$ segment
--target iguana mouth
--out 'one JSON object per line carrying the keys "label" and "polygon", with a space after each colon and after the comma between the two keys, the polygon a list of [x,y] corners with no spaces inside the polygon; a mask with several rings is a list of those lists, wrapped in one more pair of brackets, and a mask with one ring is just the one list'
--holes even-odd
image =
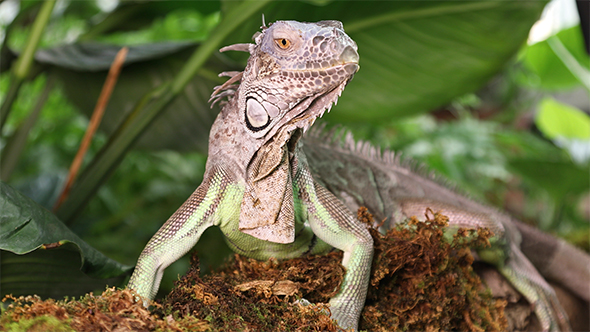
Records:
{"label": "iguana mouth", "polygon": [[337,59],[332,59],[332,60],[320,63],[314,62],[310,62],[306,63],[305,68],[292,69],[288,69],[287,71],[294,72],[314,72],[330,70],[343,70],[350,75],[352,75],[358,71],[359,67],[359,56],[356,50],[350,46],[346,46]]}
{"label": "iguana mouth", "polygon": [[360,68],[358,62],[343,62],[345,63],[340,63],[336,65],[327,68],[322,70],[329,71],[335,70],[339,72],[345,72],[352,77]]}

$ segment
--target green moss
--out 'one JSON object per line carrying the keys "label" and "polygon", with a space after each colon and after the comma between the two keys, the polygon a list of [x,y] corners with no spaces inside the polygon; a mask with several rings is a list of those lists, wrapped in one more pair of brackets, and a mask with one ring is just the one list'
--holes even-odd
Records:
{"label": "green moss", "polygon": [[70,327],[67,321],[63,321],[54,316],[48,315],[39,316],[28,319],[24,319],[19,321],[5,322],[2,323],[2,331],[11,332],[43,332],[47,331],[58,332],[75,332],[75,330]]}

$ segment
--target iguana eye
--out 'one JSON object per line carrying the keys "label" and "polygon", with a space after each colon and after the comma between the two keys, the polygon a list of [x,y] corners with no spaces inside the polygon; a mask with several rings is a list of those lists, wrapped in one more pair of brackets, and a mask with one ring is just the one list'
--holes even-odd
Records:
{"label": "iguana eye", "polygon": [[279,48],[283,49],[287,49],[289,48],[291,44],[290,40],[289,40],[285,38],[278,38],[274,40],[276,41],[275,42],[279,47]]}

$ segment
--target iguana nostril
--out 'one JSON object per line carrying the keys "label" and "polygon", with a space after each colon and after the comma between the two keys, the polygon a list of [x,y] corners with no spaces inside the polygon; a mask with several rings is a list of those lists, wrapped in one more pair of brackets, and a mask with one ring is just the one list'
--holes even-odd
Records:
{"label": "iguana nostril", "polygon": [[344,67],[344,68],[349,75],[353,75],[354,74],[359,70],[360,66],[356,63],[347,63]]}
{"label": "iguana nostril", "polygon": [[346,46],[340,55],[339,60],[343,63],[352,63],[350,62],[358,63],[359,59],[359,56],[352,46]]}

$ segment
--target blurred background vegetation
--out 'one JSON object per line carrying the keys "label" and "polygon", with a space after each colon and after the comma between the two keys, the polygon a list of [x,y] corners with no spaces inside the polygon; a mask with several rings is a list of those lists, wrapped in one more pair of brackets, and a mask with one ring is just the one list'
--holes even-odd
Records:
{"label": "blurred background vegetation", "polygon": [[[26,205],[23,197],[9,202],[8,187],[3,187],[0,238],[2,253],[1,293],[34,294],[49,296],[77,295],[104,288],[105,280],[87,280],[78,270],[81,257],[92,262],[95,256],[80,248],[82,241],[122,265],[101,276],[116,277],[133,265],[147,241],[201,182],[206,156],[208,131],[218,109],[210,109],[206,101],[214,86],[225,81],[216,76],[218,72],[243,68],[246,57],[242,54],[219,55],[217,48],[236,42],[248,42],[261,25],[262,12],[268,22],[285,19],[308,21],[338,19],[359,46],[361,69],[325,121],[350,127],[356,137],[420,161],[447,177],[471,194],[588,250],[590,210],[589,181],[590,138],[590,64],[574,0],[546,2],[512,1],[447,2],[443,1],[348,2],[328,1],[128,1],[106,0],[70,1],[5,1],[0,3],[1,55],[0,99],[2,118],[0,173],[2,181],[51,211],[60,194],[114,55],[123,45],[131,48],[101,125],[68,198],[54,214],[83,240],[70,240],[78,245],[74,251],[36,249],[49,238],[40,237],[39,243],[18,244],[9,230],[32,225],[60,223],[47,216],[26,218],[18,208]],[[229,253],[216,229],[208,230],[197,246],[204,273],[220,263]],[[168,269],[160,291],[165,293],[189,264],[185,258]],[[123,277],[108,282],[124,285]],[[44,251],[53,252],[51,257],[42,256]]]}

